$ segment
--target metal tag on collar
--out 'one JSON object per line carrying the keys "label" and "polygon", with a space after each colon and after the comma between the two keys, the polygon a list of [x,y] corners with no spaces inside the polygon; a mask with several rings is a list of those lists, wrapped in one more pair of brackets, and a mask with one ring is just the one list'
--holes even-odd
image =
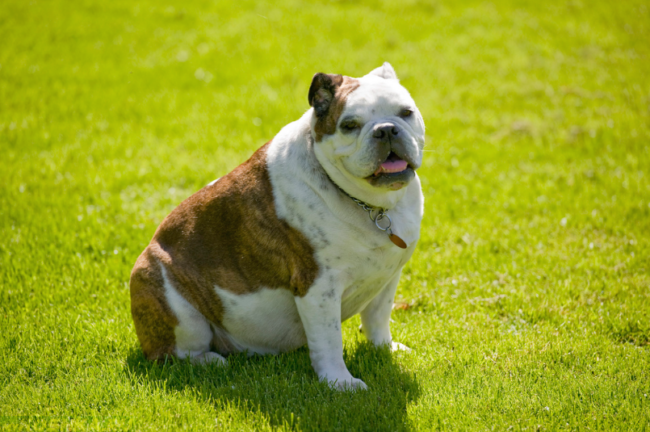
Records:
{"label": "metal tag on collar", "polygon": [[[332,181],[332,182],[340,191],[351,199],[366,212],[367,212],[370,218],[375,224],[377,228],[387,233],[388,236],[391,242],[403,249],[407,248],[407,245],[402,238],[393,233],[391,229],[392,223],[391,219],[384,209],[374,207],[350,195]],[[388,220],[388,226],[384,228],[378,223],[385,218]],[[377,215],[373,216],[373,211],[378,211]]]}
{"label": "metal tag on collar", "polygon": [[[392,243],[399,247],[403,249],[407,248],[407,246],[403,239],[398,236],[392,232],[391,228],[392,224],[392,220],[388,214],[384,210],[380,210],[377,215],[374,219],[375,224],[377,228],[387,233],[388,236]],[[386,227],[382,227],[379,222],[385,219],[388,220],[388,224]]]}

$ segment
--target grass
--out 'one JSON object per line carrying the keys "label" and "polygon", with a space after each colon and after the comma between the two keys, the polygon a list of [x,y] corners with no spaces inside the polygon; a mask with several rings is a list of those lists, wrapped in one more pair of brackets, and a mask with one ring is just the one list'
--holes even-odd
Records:
{"label": "grass", "polygon": [[[246,0],[230,2],[3,0],[0,6],[0,410],[0,430],[432,430],[645,430],[650,428],[650,72],[650,7],[643,1],[448,2],[288,1],[273,5]],[[418,103],[427,124],[428,151],[420,174],[427,203],[421,241],[402,278],[392,324],[395,339],[414,348],[412,354],[372,350],[357,332],[358,317],[344,323],[345,356],[351,372],[369,385],[368,392],[337,393],[316,380],[305,349],[275,357],[231,356],[229,368],[197,367],[181,362],[159,366],[146,362],[138,345],[129,311],[128,276],[133,263],[164,216],[186,197],[239,164],[283,126],[306,110],[310,76],[319,71],[361,75],[390,60]]]}

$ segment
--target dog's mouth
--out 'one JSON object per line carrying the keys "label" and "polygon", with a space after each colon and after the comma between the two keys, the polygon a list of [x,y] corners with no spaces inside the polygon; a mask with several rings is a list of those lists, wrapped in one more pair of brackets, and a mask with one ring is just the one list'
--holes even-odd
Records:
{"label": "dog's mouth", "polygon": [[378,176],[382,174],[390,174],[402,172],[408,168],[408,163],[392,151],[387,158],[377,169],[373,174],[373,176]]}
{"label": "dog's mouth", "polygon": [[414,171],[408,162],[399,157],[396,153],[390,152],[387,158],[377,169],[372,175],[366,178],[367,181],[374,186],[381,187],[386,187],[393,190],[397,190],[402,188],[407,185],[414,176]]}

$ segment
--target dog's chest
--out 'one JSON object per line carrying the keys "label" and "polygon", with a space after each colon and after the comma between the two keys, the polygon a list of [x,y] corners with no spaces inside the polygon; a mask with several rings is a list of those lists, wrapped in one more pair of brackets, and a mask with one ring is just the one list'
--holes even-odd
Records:
{"label": "dog's chest", "polygon": [[[385,243],[380,247],[369,247],[368,241],[361,241],[352,233],[347,233],[343,235],[333,236],[333,244],[317,253],[317,261],[321,264],[323,272],[331,272],[336,275],[336,289],[341,298],[341,319],[345,320],[361,311],[393,278],[397,276],[401,268],[411,255],[410,251],[401,249],[391,243]],[[385,240],[380,236],[378,241]]]}
{"label": "dog's chest", "polygon": [[410,246],[406,249],[401,249],[390,241],[388,235],[379,229],[366,213],[351,202],[343,201],[339,208],[326,202],[319,194],[308,193],[296,187],[289,193],[276,193],[276,205],[282,218],[305,236],[313,247],[320,274],[332,275],[332,286],[340,297],[342,318],[344,320],[360,312],[390,281],[394,279],[412,254],[419,235],[419,226],[420,218],[417,213],[418,205],[390,211],[395,232],[406,240]]}

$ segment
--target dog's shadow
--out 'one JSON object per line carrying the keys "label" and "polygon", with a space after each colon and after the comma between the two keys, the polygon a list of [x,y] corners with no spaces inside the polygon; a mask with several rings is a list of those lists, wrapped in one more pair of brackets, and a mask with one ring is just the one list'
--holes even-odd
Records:
{"label": "dog's shadow", "polygon": [[193,365],[186,361],[172,361],[161,365],[148,362],[139,347],[131,349],[126,361],[125,372],[134,383],[151,382],[171,393],[190,389],[204,402],[212,404],[217,411],[234,406],[246,412],[260,413],[270,427],[287,426],[292,428],[315,430],[410,430],[411,426],[407,416],[407,405],[419,397],[420,389],[414,375],[402,370],[399,361],[406,362],[412,354],[391,354],[387,348],[378,349],[363,341],[353,349],[345,352],[345,362],[353,376],[360,378],[368,385],[368,391],[340,392],[319,381],[312,369],[307,348],[276,356],[256,356],[248,357],[245,353],[228,356],[228,366],[220,367],[216,365],[200,366]]}

